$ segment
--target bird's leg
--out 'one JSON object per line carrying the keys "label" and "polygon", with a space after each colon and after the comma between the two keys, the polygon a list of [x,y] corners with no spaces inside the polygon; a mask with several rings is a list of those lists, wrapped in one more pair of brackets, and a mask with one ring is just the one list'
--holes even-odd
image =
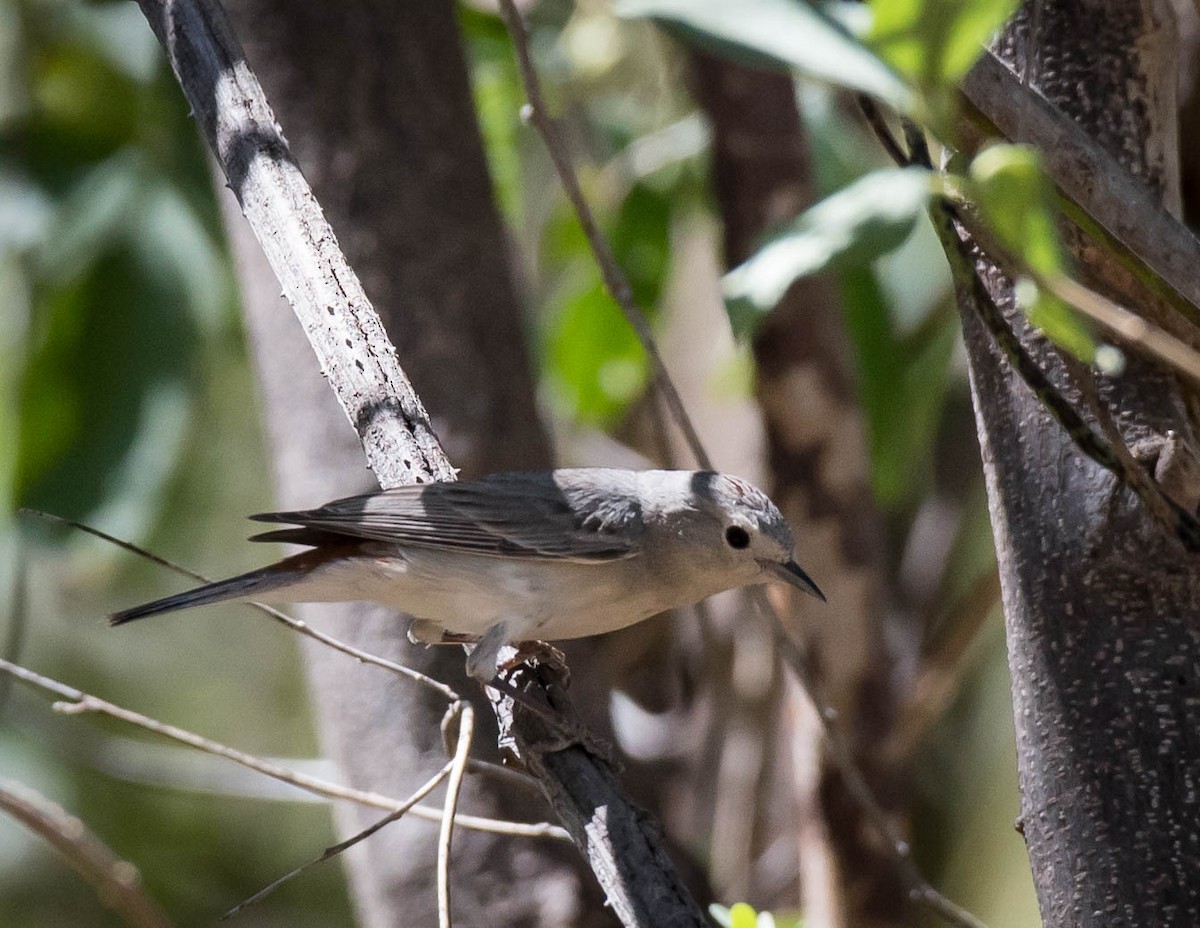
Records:
{"label": "bird's leg", "polygon": [[501,650],[507,642],[508,634],[508,625],[503,620],[492,625],[480,638],[466,660],[466,670],[468,675],[481,683],[489,683],[496,675],[499,656]]}

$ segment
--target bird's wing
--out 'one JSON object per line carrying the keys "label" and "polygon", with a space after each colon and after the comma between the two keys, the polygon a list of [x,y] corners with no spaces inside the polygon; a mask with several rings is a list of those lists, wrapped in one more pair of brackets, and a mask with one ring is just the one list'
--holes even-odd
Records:
{"label": "bird's wing", "polygon": [[250,517],[260,521],[289,523],[303,528],[264,533],[254,540],[279,540],[310,544],[349,538],[508,557],[600,562],[630,557],[640,550],[643,522],[637,495],[627,480],[594,478],[572,481],[561,471],[503,474],[472,481],[411,486],[339,500],[314,510],[262,514]]}

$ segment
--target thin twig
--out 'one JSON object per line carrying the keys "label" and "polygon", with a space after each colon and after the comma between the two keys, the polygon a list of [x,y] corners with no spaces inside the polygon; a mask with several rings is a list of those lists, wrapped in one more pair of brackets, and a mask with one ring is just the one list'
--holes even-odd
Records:
{"label": "thin twig", "polygon": [[[233,762],[311,793],[331,799],[344,800],[395,812],[403,803],[385,795],[343,786],[291,770],[186,730],[167,724],[111,703],[11,662],[0,659],[0,672],[65,700],[54,705],[55,709],[66,714],[96,713],[114,718],[161,736]],[[464,815],[459,815],[455,824],[475,830],[517,836],[571,840],[564,829],[547,823],[522,824]],[[416,805],[410,811],[415,817],[438,822],[443,818],[443,810]]]}
{"label": "thin twig", "polygon": [[[15,556],[15,562],[13,570],[12,591],[8,612],[8,622],[0,657],[13,662],[18,662],[24,645],[29,616],[27,577],[28,564],[24,545],[18,545]],[[13,681],[7,677],[0,681],[0,713],[6,707]]]}
{"label": "thin twig", "polygon": [[455,814],[473,739],[474,725],[474,709],[470,703],[463,701],[451,708],[451,712],[457,714],[459,722],[458,738],[453,759],[450,765],[450,774],[437,847],[437,888],[439,928],[452,928],[450,894],[450,856]]}
{"label": "thin twig", "polygon": [[287,873],[233,907],[220,916],[221,920],[229,919],[247,907],[260,901],[284,883],[308,869],[340,854],[374,834],[390,823],[394,822],[416,807],[417,803],[436,788],[453,770],[453,761],[450,761],[437,773],[428,780],[395,810],[369,827],[342,841],[325,849],[322,854]]}
{"label": "thin twig", "polygon": [[631,285],[612,252],[583,193],[576,173],[545,102],[537,72],[532,60],[525,24],[513,0],[499,0],[499,7],[512,41],[522,84],[528,100],[524,113],[542,136],[569,200],[579,220],[594,256],[609,294],[617,303],[640,342],[650,362],[655,382],[700,468],[712,471],[713,465],[689,416],[658,349],[647,317],[635,301]]}
{"label": "thin twig", "polygon": [[759,609],[763,620],[771,625],[779,651],[795,673],[818,718],[829,755],[852,799],[881,838],[907,889],[909,900],[930,909],[956,928],[987,928],[986,924],[944,896],[925,880],[913,858],[911,845],[896,830],[887,813],[877,800],[854,760],[852,753],[836,728],[838,716],[822,692],[818,679],[813,672],[805,650],[794,642],[784,629],[778,614],[762,589],[754,588],[750,596]]}
{"label": "thin twig", "polygon": [[887,756],[899,758],[912,758],[919,742],[936,720],[943,716],[950,699],[957,692],[964,669],[964,657],[977,639],[987,619],[1001,602],[998,569],[992,568],[982,575],[953,607],[951,615],[941,624],[950,626],[950,631],[930,644],[922,655],[910,694],[901,707],[900,714],[887,739],[885,749]]}
{"label": "thin twig", "polygon": [[120,914],[126,923],[137,928],[169,928],[171,922],[154,900],[142,889],[137,868],[118,857],[80,820],[26,785],[5,779],[0,781],[0,809],[45,840],[66,859],[69,864],[95,887],[98,896],[104,905]]}
{"label": "thin twig", "polygon": [[902,165],[909,163],[909,158],[895,137],[874,99],[864,94],[860,94],[856,98],[859,107],[867,123],[889,156],[895,162]]}
{"label": "thin twig", "polygon": [[[408,678],[433,689],[453,703],[461,698],[451,687],[411,668],[362,650],[313,628],[304,622],[262,603],[244,603],[298,633],[367,664],[377,666]],[[206,576],[144,549],[131,542],[119,538],[84,523],[32,508],[23,508],[19,512],[77,529],[202,583],[213,582]]]}

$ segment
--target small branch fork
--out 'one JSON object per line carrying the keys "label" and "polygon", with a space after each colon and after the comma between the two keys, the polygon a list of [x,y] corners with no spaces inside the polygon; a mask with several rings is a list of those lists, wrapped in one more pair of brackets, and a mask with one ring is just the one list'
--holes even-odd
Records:
{"label": "small branch fork", "polygon": [[[1096,321],[1129,344],[1200,384],[1200,356],[1190,346],[1127,309],[1062,274],[1052,279],[1038,273],[1005,249],[974,215],[970,203],[961,197],[942,197],[930,207],[931,218],[963,294],[1013,368],[1054,419],[1062,426],[1081,453],[1112,473],[1121,486],[1134,492],[1166,529],[1191,551],[1200,553],[1200,520],[1166,493],[1151,474],[1120,445],[1120,434],[1110,428],[1108,441],[1096,432],[1054,384],[1022,343],[986,287],[971,252],[976,246],[1011,279],[1025,276]],[[932,163],[922,133],[913,123],[905,122],[905,134],[910,154],[906,154],[871,101],[860,98],[860,108],[884,149],[902,166],[916,164],[932,170]],[[1102,421],[1111,418],[1093,391],[1091,401]]]}
{"label": "small branch fork", "polygon": [[[586,234],[610,294],[618,304],[650,357],[657,385],[675,421],[686,436],[693,455],[703,468],[712,469],[712,462],[692,425],[655,344],[648,320],[632,298],[631,289],[606,242],[583,195],[578,178],[545,105],[540,83],[530,52],[525,24],[513,0],[499,0],[500,11],[513,41],[518,67],[529,103],[525,112],[543,137],[567,195]],[[843,739],[835,729],[836,713],[822,695],[804,651],[785,634],[780,618],[762,590],[753,589],[750,596],[774,630],[780,653],[786,655],[805,693],[818,715],[831,757],[846,782],[848,790],[888,848],[909,891],[909,899],[940,915],[946,922],[959,928],[987,928],[981,921],[939,893],[921,875],[912,858],[910,844],[898,837],[886,814],[873,795]]]}

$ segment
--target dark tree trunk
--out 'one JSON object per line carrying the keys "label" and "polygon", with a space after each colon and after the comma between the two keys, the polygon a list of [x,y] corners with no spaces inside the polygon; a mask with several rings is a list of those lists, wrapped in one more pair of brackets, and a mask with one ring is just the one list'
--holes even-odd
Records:
{"label": "dark tree trunk", "polygon": [[[1185,550],[1110,473],[1082,456],[999,354],[974,314],[966,311],[964,327],[1003,591],[1017,732],[1023,825],[1043,917],[1047,926],[1196,926],[1200,920],[1200,560]],[[999,46],[1003,58],[1028,80],[1174,206],[1174,32],[1167,4],[1042,1],[1024,10]],[[1098,383],[1099,401],[1108,406],[1127,444],[1146,458],[1165,484],[1197,446],[1186,394],[1176,378],[1130,353],[1125,375]],[[985,265],[989,287],[1028,349],[1067,397],[1087,409],[1059,356],[1023,324],[1006,281]],[[1137,299],[1093,252],[1080,252],[1083,276],[1119,299]]]}
{"label": "dark tree trunk", "polygon": [[[231,11],[241,38],[299,160],[427,407],[449,457],[468,474],[549,464],[549,447],[536,418],[520,314],[475,118],[452,2],[330,4],[308,0],[240,0]],[[282,505],[311,505],[370,486],[357,440],[314,365],[312,354],[239,216],[230,223],[242,272],[251,338],[260,374]],[[438,725],[444,706],[412,685],[319,648],[308,648],[311,692],[325,749],[353,785],[402,797],[445,761]],[[540,926],[612,924],[570,847],[457,831],[451,879],[456,918],[462,924]],[[406,822],[386,828],[348,856],[352,891],[363,925],[435,925],[435,826]],[[384,609],[340,606],[305,610],[306,618],[367,650],[420,667],[470,693],[478,689],[462,678],[462,653],[456,649],[423,651],[406,642],[404,622]],[[546,817],[545,803],[471,777],[464,788],[464,811],[503,817]],[[352,834],[378,818],[378,812],[349,808],[339,810],[339,831]],[[490,739],[485,729],[475,740],[485,751]]]}

